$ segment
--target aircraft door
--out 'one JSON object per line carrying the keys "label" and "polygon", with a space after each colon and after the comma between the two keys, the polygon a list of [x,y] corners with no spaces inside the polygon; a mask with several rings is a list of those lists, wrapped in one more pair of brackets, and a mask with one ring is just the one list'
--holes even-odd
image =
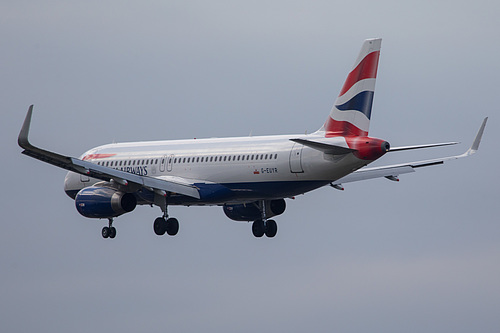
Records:
{"label": "aircraft door", "polygon": [[295,143],[290,152],[289,163],[290,167],[290,171],[293,173],[303,173],[304,171],[302,167],[301,159],[302,153],[303,145],[298,143]]}
{"label": "aircraft door", "polygon": [[172,168],[174,159],[174,155],[172,154],[168,156],[167,165],[167,170],[168,172],[172,171]]}
{"label": "aircraft door", "polygon": [[165,168],[167,163],[167,156],[165,155],[163,156],[162,156],[160,160],[159,171],[161,172],[165,172]]}

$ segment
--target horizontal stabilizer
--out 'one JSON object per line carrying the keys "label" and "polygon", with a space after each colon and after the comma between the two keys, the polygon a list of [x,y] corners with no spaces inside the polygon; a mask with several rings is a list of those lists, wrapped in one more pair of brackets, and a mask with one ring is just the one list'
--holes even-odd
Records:
{"label": "horizontal stabilizer", "polygon": [[302,139],[290,139],[291,141],[302,144],[303,145],[323,152],[327,154],[338,155],[343,155],[351,153],[357,151],[354,149],[352,149],[340,146],[325,143],[308,140]]}
{"label": "horizontal stabilizer", "polygon": [[418,145],[409,146],[395,147],[391,147],[389,151],[389,152],[400,151],[409,150],[426,148],[437,147],[452,145],[458,144],[460,142],[449,142],[445,143],[438,143],[434,144]]}

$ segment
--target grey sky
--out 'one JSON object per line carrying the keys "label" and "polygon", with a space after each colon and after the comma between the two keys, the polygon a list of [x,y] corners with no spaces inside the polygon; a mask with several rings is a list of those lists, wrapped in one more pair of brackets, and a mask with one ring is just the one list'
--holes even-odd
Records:
{"label": "grey sky", "polygon": [[[0,204],[0,328],[1,332],[54,331],[90,332],[94,331],[251,332],[260,331],[361,332],[497,332],[500,328],[500,229],[497,211],[498,199],[498,86],[500,46],[497,2],[373,1],[341,2],[323,1],[147,1],[129,3],[121,1],[4,1],[0,3],[0,102],[3,118],[0,129],[3,150]],[[99,234],[104,222],[81,217],[62,190],[64,171],[21,155],[15,141],[29,104],[35,104],[31,140],[38,145],[77,157],[90,147],[115,141],[123,141],[314,132],[322,125],[365,38],[383,37],[370,134],[388,140],[393,146],[456,140],[463,143],[458,146],[384,156],[379,165],[461,153],[468,148],[484,116],[490,117],[478,155],[401,177],[401,182],[374,180],[346,185],[344,193],[327,187],[289,201],[286,213],[277,218],[279,232],[275,239],[254,239],[250,224],[233,222],[225,217],[221,208],[172,207],[169,212],[181,222],[177,237],[157,237],[152,230],[153,220],[161,214],[158,208],[142,207],[115,220],[118,234],[114,241],[103,240]]]}

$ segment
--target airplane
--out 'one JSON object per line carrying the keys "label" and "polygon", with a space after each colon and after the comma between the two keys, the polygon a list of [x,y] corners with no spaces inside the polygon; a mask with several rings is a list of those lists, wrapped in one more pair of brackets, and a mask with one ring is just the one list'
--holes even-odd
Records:
{"label": "airplane", "polygon": [[274,237],[277,233],[277,223],[271,218],[283,214],[286,208],[286,199],[329,185],[342,191],[345,183],[383,177],[397,182],[400,175],[413,172],[422,167],[442,164],[446,161],[469,156],[477,151],[488,119],[484,119],[471,147],[462,155],[370,168],[365,167],[388,153],[399,151],[457,144],[453,142],[396,147],[392,149],[388,141],[368,136],[381,44],[381,38],[365,39],[357,58],[323,126],[311,134],[154,141],[107,144],[90,149],[78,158],[63,155],[33,146],[28,139],[33,109],[33,104],[29,108],[18,139],[23,154],[69,171],[65,177],[64,192],[75,201],[76,209],[83,217],[108,220],[101,233],[104,238],[115,238],[116,232],[113,222],[116,217],[132,211],[139,205],[159,206],[163,214],[154,220],[153,229],[157,235],[177,235],[179,228],[179,221],[167,213],[170,205],[192,206],[219,205],[231,220],[252,222],[252,232],[255,237]]}

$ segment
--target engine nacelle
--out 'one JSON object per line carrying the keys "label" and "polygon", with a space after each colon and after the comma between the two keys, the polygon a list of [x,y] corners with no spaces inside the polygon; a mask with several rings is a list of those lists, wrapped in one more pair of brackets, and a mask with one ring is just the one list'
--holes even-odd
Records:
{"label": "engine nacelle", "polygon": [[[231,205],[224,205],[223,208],[224,212],[228,218],[237,221],[254,221],[262,218],[261,212],[259,208],[259,202],[254,203]],[[269,218],[275,216],[280,215],[284,212],[286,208],[286,204],[284,199],[278,199],[276,200],[266,200],[265,203],[266,217]]]}
{"label": "engine nacelle", "polygon": [[124,193],[112,188],[104,187],[92,186],[83,189],[78,192],[75,198],[75,204],[78,211],[81,215],[90,218],[106,218],[115,217],[134,210],[137,204],[137,199],[132,193]]}

